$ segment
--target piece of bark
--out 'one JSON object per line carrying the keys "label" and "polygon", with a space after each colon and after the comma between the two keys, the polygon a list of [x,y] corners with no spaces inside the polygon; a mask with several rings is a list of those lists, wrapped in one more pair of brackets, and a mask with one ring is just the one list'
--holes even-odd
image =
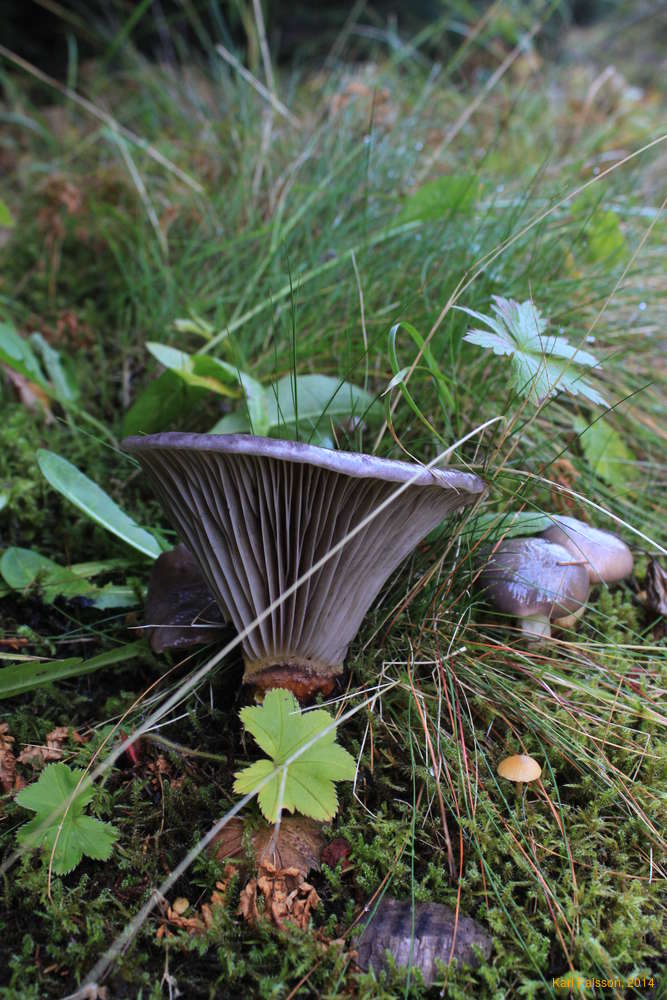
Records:
{"label": "piece of bark", "polygon": [[[436,965],[436,958],[446,965],[449,961],[455,922],[455,912],[445,906],[435,903],[415,903],[414,908],[414,921],[411,901],[400,901],[385,896],[359,940],[357,964],[365,971],[372,967],[376,974],[387,967],[386,950],[390,952],[397,966],[411,966],[419,970],[425,983],[429,986],[439,975]],[[475,967],[479,965],[479,960],[472,947],[478,946],[484,958],[488,960],[492,947],[492,940],[485,930],[470,917],[459,915],[452,959]]]}
{"label": "piece of bark", "polygon": [[149,631],[152,650],[157,653],[170,649],[181,649],[222,639],[226,630],[222,613],[207,585],[199,567],[186,545],[179,544],[173,549],[160,555],[153,566],[149,583],[145,611],[145,624],[151,627]]}

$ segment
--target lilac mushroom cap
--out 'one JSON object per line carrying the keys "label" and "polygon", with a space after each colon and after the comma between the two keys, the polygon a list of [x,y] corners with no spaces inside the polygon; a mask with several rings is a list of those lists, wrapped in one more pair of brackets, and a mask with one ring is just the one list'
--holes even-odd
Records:
{"label": "lilac mushroom cap", "polygon": [[208,435],[167,433],[126,439],[123,446],[138,457],[171,521],[199,563],[209,588],[238,631],[242,630],[404,484],[411,483],[243,639],[244,680],[260,688],[285,686],[303,699],[332,689],[335,677],[341,673],[348,647],[384,582],[417,543],[448,515],[476,501],[486,491],[484,482],[472,474],[451,470],[428,470],[412,464],[353,453],[337,452],[297,442],[244,435]]}
{"label": "lilac mushroom cap", "polygon": [[563,547],[538,538],[513,538],[503,541],[489,556],[488,561],[480,576],[480,584],[488,597],[500,611],[519,620],[524,636],[533,641],[549,638],[551,633],[550,622],[578,614],[588,598],[590,583],[586,567],[573,561],[571,553]]}
{"label": "lilac mushroom cap", "polygon": [[584,562],[589,573],[591,583],[612,583],[620,581],[631,574],[633,569],[633,557],[628,545],[615,534],[600,529],[594,528],[583,522],[568,516],[552,515],[553,524],[540,535],[551,543],[559,544],[568,550],[574,558]]}

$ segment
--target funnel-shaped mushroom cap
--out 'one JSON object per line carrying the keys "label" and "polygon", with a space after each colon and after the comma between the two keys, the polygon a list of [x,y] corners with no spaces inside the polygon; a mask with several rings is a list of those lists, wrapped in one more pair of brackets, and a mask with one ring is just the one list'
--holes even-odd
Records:
{"label": "funnel-shaped mushroom cap", "polygon": [[613,533],[594,528],[583,522],[571,517],[553,515],[554,523],[540,535],[548,541],[563,546],[576,558],[586,562],[591,583],[614,583],[632,574],[633,564],[632,554],[626,543]]}
{"label": "funnel-shaped mushroom cap", "polygon": [[245,679],[261,687],[288,686],[302,698],[317,690],[330,690],[363,617],[387,578],[418,542],[446,516],[481,497],[486,485],[474,475],[457,471],[421,470],[417,466],[361,454],[336,452],[296,442],[241,435],[164,434],[129,438],[123,444],[140,460],[177,531],[197,559],[212,592],[237,629],[241,631],[407,481],[415,480],[265,619],[244,639]]}
{"label": "funnel-shaped mushroom cap", "polygon": [[521,620],[524,631],[536,637],[549,637],[549,621],[574,614],[587,600],[590,586],[587,568],[575,562],[567,549],[539,538],[513,538],[503,541],[489,557],[486,565],[480,576],[480,585],[499,610]]}

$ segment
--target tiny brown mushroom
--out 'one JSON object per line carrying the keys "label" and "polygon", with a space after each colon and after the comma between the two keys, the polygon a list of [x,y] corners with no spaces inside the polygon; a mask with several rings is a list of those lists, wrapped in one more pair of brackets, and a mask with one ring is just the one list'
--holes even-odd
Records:
{"label": "tiny brown mushroom", "polygon": [[[284,686],[303,699],[331,691],[362,620],[388,577],[426,534],[450,514],[478,500],[486,486],[476,475],[452,470],[434,470],[368,455],[333,451],[298,442],[243,435],[164,434],[128,438],[123,445],[138,458],[173,523],[198,562],[208,586],[239,632],[245,632],[249,625],[291,588],[293,592],[243,638],[244,680],[259,690]],[[297,588],[295,582],[310,570],[314,572]],[[334,548],[333,557],[323,561]]]}
{"label": "tiny brown mushroom", "polygon": [[590,584],[587,568],[573,559],[571,553],[562,546],[550,543],[540,538],[511,538],[504,541],[490,553],[487,563],[480,575],[480,584],[487,596],[500,611],[519,620],[524,638],[533,642],[549,638],[551,633],[550,623],[581,612],[588,598]]}
{"label": "tiny brown mushroom", "polygon": [[574,559],[582,560],[589,573],[591,584],[603,582],[607,584],[617,582],[632,574],[633,566],[633,557],[628,545],[613,533],[592,527],[584,522],[568,516],[552,515],[554,523],[539,536],[549,542],[560,545],[568,550]]}
{"label": "tiny brown mushroom", "polygon": [[498,765],[497,772],[499,776],[514,782],[518,794],[522,785],[536,781],[541,777],[542,769],[538,762],[533,758],[528,755],[522,754],[511,756],[502,760]]}

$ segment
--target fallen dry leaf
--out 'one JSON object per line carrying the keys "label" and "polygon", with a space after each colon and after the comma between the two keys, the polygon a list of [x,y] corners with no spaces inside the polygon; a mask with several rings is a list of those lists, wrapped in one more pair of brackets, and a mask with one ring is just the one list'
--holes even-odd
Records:
{"label": "fallen dry leaf", "polygon": [[348,841],[344,838],[336,838],[324,847],[321,854],[321,861],[330,868],[334,870],[339,861],[342,861],[345,867],[351,849]]}
{"label": "fallen dry leaf", "polygon": [[79,743],[84,742],[83,738],[75,731],[70,734],[69,727],[62,726],[54,729],[46,736],[46,745],[29,745],[17,757],[18,762],[24,764],[29,763],[33,765],[61,760],[65,753],[62,747],[70,738]]}
{"label": "fallen dry leaf", "polygon": [[16,775],[16,760],[14,756],[13,749],[14,737],[10,735],[8,723],[0,723],[0,789],[6,793],[18,791],[26,785],[20,775]]}
{"label": "fallen dry leaf", "polygon": [[177,898],[171,906],[163,896],[158,899],[158,906],[161,916],[161,922],[156,932],[157,939],[173,937],[173,930],[184,930],[193,935],[202,933],[213,923],[213,912],[216,906],[224,905],[226,886],[223,882],[216,882],[216,889],[212,892],[210,902],[202,904],[201,912],[195,911],[189,918],[183,915],[190,906],[189,901],[183,897]]}
{"label": "fallen dry leaf", "polygon": [[[256,863],[260,865],[267,862],[281,869],[295,868],[305,877],[312,869],[319,870],[321,854],[325,843],[320,824],[302,817],[283,817],[276,838],[274,825],[262,822],[251,838]],[[243,854],[243,820],[233,818],[221,831],[212,843],[211,849],[218,860],[239,857]]]}
{"label": "fallen dry leaf", "polygon": [[47,426],[52,424],[55,419],[52,413],[49,398],[42,388],[8,366],[2,365],[3,371],[16,390],[19,400],[23,406],[32,411],[41,413]]}
{"label": "fallen dry leaf", "polygon": [[[297,868],[278,868],[267,862],[259,866],[258,877],[249,881],[242,891],[237,912],[251,925],[256,924],[263,916],[281,929],[287,921],[304,930],[307,928],[312,910],[317,907],[320,900],[315,888],[306,881],[301,871]],[[262,898],[264,910],[260,913],[258,902]]]}

